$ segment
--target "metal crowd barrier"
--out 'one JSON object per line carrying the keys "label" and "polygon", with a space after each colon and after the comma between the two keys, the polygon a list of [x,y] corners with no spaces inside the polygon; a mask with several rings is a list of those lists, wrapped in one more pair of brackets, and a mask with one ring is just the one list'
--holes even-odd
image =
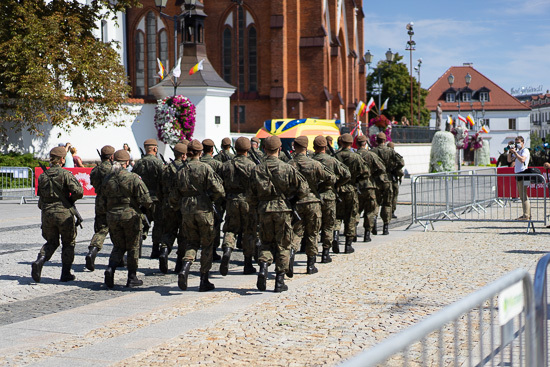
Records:
{"label": "metal crowd barrier", "polygon": [[545,177],[539,174],[527,176],[522,182],[517,182],[516,178],[523,175],[507,174],[497,174],[495,167],[468,171],[458,171],[419,175],[411,177],[412,217],[410,227],[414,224],[421,224],[426,231],[429,225],[433,228],[433,222],[440,221],[475,221],[516,222],[523,214],[523,208],[519,195],[520,185],[526,185],[531,209],[530,219],[525,221],[528,233],[531,229],[535,232],[534,223],[540,223],[547,224],[547,205],[548,189]]}
{"label": "metal crowd barrier", "polygon": [[20,167],[0,166],[0,200],[13,199],[20,199],[21,204],[25,202],[29,199],[35,198],[34,169],[27,167]]}
{"label": "metal crowd barrier", "polygon": [[548,313],[547,286],[547,274],[548,266],[550,263],[550,254],[547,254],[539,260],[536,269],[534,279],[534,293],[535,301],[536,323],[537,358],[539,367],[548,367],[548,325],[547,321]]}
{"label": "metal crowd barrier", "polygon": [[[536,357],[547,352],[547,348],[538,351],[535,336],[535,303],[533,293],[533,286],[529,274],[524,269],[517,269],[474,293],[448,306],[419,323],[414,325],[351,359],[343,363],[344,367],[397,366],[522,366],[530,367],[543,366]],[[494,302],[498,294],[498,303]]]}

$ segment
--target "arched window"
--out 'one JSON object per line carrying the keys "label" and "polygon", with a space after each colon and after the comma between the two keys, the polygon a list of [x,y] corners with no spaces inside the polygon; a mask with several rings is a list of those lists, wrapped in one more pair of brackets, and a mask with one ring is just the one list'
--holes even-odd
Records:
{"label": "arched window", "polygon": [[232,61],[232,34],[231,29],[226,28],[223,33],[223,44],[222,48],[223,56],[223,78],[227,83],[232,83]]}
{"label": "arched window", "polygon": [[248,71],[249,91],[253,92],[257,92],[257,35],[256,28],[253,26],[248,29]]}

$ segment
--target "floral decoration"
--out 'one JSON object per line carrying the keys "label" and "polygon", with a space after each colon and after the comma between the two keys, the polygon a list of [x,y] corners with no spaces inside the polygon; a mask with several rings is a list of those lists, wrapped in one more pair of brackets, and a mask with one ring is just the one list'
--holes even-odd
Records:
{"label": "floral decoration", "polygon": [[392,125],[390,120],[386,116],[382,114],[370,119],[368,127],[368,133],[369,139],[371,146],[375,147],[379,144],[376,143],[376,135],[381,132],[384,132],[386,136],[386,141],[388,142],[392,141],[391,137]]}
{"label": "floral decoration", "polygon": [[196,120],[196,109],[194,104],[186,97],[182,95],[170,96],[158,101],[155,111],[154,123],[157,130],[157,134],[159,139],[166,144],[174,145],[184,140],[192,141]]}

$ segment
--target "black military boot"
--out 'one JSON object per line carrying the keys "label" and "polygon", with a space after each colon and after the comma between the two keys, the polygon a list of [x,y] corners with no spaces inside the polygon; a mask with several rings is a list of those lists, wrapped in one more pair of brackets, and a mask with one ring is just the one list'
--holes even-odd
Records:
{"label": "black military boot", "polygon": [[209,275],[209,272],[205,272],[207,273],[201,273],[200,277],[200,281],[199,292],[204,292],[212,290],[216,289],[215,288],[214,284],[210,283],[208,279]]}
{"label": "black military boot", "polygon": [[72,264],[62,264],[62,271],[60,279],[61,282],[66,282],[75,280],[75,278],[74,274],[71,273],[71,270]]}
{"label": "black military boot", "polygon": [[392,213],[392,218],[395,219],[397,219],[397,215],[396,217],[395,212]]}
{"label": "black military boot", "polygon": [[346,237],[345,248],[345,253],[348,254],[352,253],[355,251],[353,247],[352,248],[353,237]]}
{"label": "black military boot", "polygon": [[323,248],[322,253],[321,259],[321,263],[328,263],[332,262],[332,259],[329,254],[330,249],[328,248]]}
{"label": "black military boot", "polygon": [[333,253],[338,254],[340,253],[339,246],[339,231],[333,231],[333,236],[332,247]]}
{"label": "black military boot", "polygon": [[373,235],[377,235],[377,220],[375,217],[373,227],[371,232]]}
{"label": "black military boot", "polygon": [[137,278],[136,270],[132,270],[131,272],[129,269],[128,273],[128,277],[126,287],[131,287],[129,288],[141,286],[143,285],[143,281]]}
{"label": "black military boot", "polygon": [[150,255],[150,259],[158,259],[160,255],[160,245],[157,243],[153,243],[152,248],[152,250]]}
{"label": "black military boot", "polygon": [[37,260],[32,263],[32,268],[31,275],[33,280],[38,283],[41,281],[41,274],[43,266],[46,261],[46,260],[45,256],[39,254],[37,258]]}
{"label": "black military boot", "polygon": [[383,226],[383,231],[382,235],[389,235],[389,225],[388,223],[384,223]]}
{"label": "black military boot", "polygon": [[232,252],[232,248],[228,247],[223,247],[223,255],[221,260],[220,269],[220,274],[225,277],[228,273],[228,268]]}
{"label": "black military boot", "polygon": [[318,272],[318,270],[315,266],[316,258],[316,256],[308,256],[307,259],[307,274],[314,274]]}
{"label": "black military boot", "polygon": [[169,249],[166,247],[164,247],[160,249],[159,260],[159,269],[163,274],[167,274],[168,272],[168,261]]}
{"label": "black military boot", "polygon": [[288,290],[288,286],[284,284],[284,277],[285,273],[283,272],[281,272],[276,274],[276,279],[274,292],[280,293]]}
{"label": "black military boot", "polygon": [[177,275],[180,272],[183,266],[183,256],[179,254],[177,254],[176,262],[174,271]]}
{"label": "black military boot", "polygon": [[112,289],[114,286],[114,276],[116,268],[116,265],[115,265],[110,262],[107,268],[104,273],[105,279],[104,277],[104,282],[108,288]]}
{"label": "black military boot", "polygon": [[99,251],[98,247],[92,246],[89,250],[89,251],[85,258],[86,266],[87,269],[91,271],[95,271],[95,261],[97,254]]}
{"label": "black military boot", "polygon": [[288,272],[287,270],[286,275],[290,278],[292,278],[294,274],[294,267],[295,255],[295,251],[294,249],[290,249],[290,254]]}
{"label": "black military boot", "polygon": [[370,231],[366,230],[365,229],[364,238],[363,242],[371,242],[371,238],[370,233],[371,235]]}
{"label": "black military boot", "polygon": [[266,282],[268,274],[268,268],[267,263],[263,262],[259,262],[259,267],[260,267],[258,275],[257,284],[257,289],[261,291],[265,291],[266,289]]}
{"label": "black military boot", "polygon": [[189,261],[185,261],[183,264],[182,269],[178,274],[178,286],[181,290],[185,290],[187,289],[187,285],[188,277],[190,269],[192,263]]}
{"label": "black military boot", "polygon": [[244,267],[243,274],[247,275],[256,273],[256,270],[252,262],[252,256],[245,256],[244,261]]}
{"label": "black military boot", "polygon": [[213,261],[218,261],[222,259],[222,257],[216,252],[216,248],[214,248],[213,251]]}

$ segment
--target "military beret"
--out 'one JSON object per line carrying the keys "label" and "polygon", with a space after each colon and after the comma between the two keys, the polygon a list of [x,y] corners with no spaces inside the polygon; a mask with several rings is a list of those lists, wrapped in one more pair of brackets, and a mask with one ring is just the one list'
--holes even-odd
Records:
{"label": "military beret", "polygon": [[145,140],[144,144],[145,148],[147,146],[158,146],[157,140],[152,138],[150,139]]}
{"label": "military beret", "polygon": [[307,148],[309,143],[309,140],[307,136],[300,136],[296,138],[295,137],[294,144],[299,146],[302,147]]}
{"label": "military beret", "polygon": [[252,143],[253,142],[254,142],[258,144],[259,146],[260,142],[260,139],[257,137],[253,137],[250,139]]}
{"label": "military beret", "polygon": [[124,161],[128,161],[130,160],[130,156],[128,152],[122,149],[123,150],[119,150],[114,153],[114,160],[123,162]]}
{"label": "military beret", "polygon": [[115,153],[115,148],[109,145],[105,145],[107,146],[102,147],[101,151],[101,155],[104,156],[109,156]]}
{"label": "military beret", "polygon": [[52,157],[65,158],[67,153],[67,152],[64,147],[56,147],[50,150],[50,157]]}
{"label": "military beret", "polygon": [[215,144],[213,140],[209,139],[204,139],[202,142],[203,146],[213,147]]}
{"label": "military beret", "polygon": [[348,133],[341,135],[341,141],[344,143],[353,143],[353,137]]}
{"label": "military beret", "polygon": [[331,136],[326,136],[326,139],[327,143],[331,143],[331,145],[333,141],[333,137]]}
{"label": "military beret", "polygon": [[174,152],[176,153],[185,154],[187,153],[187,144],[181,143],[177,143],[174,148]]}
{"label": "military beret", "polygon": [[356,141],[359,142],[365,142],[367,141],[367,137],[365,135],[362,135],[358,136]]}
{"label": "military beret", "polygon": [[250,140],[244,137],[240,137],[236,140],[235,145],[235,149],[239,151],[247,151],[251,148],[251,144]]}
{"label": "military beret", "polygon": [[190,150],[197,151],[201,151],[203,150],[203,146],[199,140],[195,139],[188,144],[187,149]]}
{"label": "military beret", "polygon": [[227,137],[225,138],[223,138],[221,144],[223,146],[230,146],[231,144],[231,139]]}
{"label": "military beret", "polygon": [[282,145],[280,138],[277,136],[269,136],[269,137],[265,139],[265,149],[272,151],[273,151],[281,147]]}
{"label": "military beret", "polygon": [[318,136],[316,136],[314,140],[314,146],[321,147],[326,147],[327,145],[327,140],[324,136],[320,135]]}
{"label": "military beret", "polygon": [[388,147],[393,148],[395,147],[395,144],[393,142],[389,142],[387,145]]}
{"label": "military beret", "polygon": [[376,137],[378,139],[382,140],[386,140],[387,138],[386,139],[386,134],[382,132],[381,132],[377,134]]}
{"label": "military beret", "polygon": [[184,145],[188,146],[189,142],[189,141],[185,139],[181,139],[183,140],[179,143],[185,144]]}

